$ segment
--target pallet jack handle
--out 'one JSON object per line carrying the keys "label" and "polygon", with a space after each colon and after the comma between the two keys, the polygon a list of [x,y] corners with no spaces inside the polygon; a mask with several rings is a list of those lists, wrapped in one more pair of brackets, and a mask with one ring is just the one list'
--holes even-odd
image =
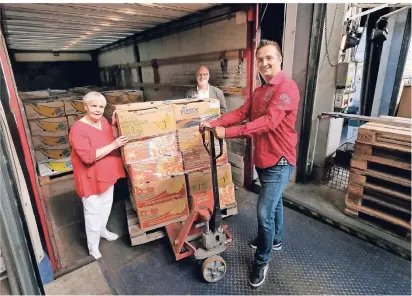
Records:
{"label": "pallet jack handle", "polygon": [[[211,168],[212,180],[213,193],[214,201],[214,210],[211,217],[210,222],[210,231],[215,232],[222,227],[222,215],[220,205],[219,189],[218,182],[217,171],[217,167],[216,160],[223,155],[223,139],[218,139],[220,151],[218,156],[216,156],[215,138],[212,130],[208,128],[199,128],[202,135],[203,144],[210,157]],[[206,142],[205,133],[207,131],[210,133],[209,148]]]}

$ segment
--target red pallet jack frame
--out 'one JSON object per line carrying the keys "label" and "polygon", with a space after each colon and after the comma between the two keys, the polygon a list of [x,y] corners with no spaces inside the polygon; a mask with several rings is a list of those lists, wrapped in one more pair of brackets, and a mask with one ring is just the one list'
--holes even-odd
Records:
{"label": "red pallet jack frame", "polygon": [[[219,138],[220,153],[216,157],[215,140],[212,130],[201,130],[204,145],[210,157],[213,190],[212,193],[198,194],[192,197],[193,202],[191,211],[187,219],[183,222],[177,222],[165,226],[166,232],[169,238],[176,260],[180,260],[192,256],[198,260],[204,260],[201,269],[204,280],[208,282],[216,282],[223,278],[226,273],[227,267],[226,263],[223,258],[218,255],[226,250],[226,244],[232,241],[232,236],[227,229],[227,225],[223,225],[220,204],[216,160],[223,155],[223,140]],[[209,132],[210,136],[209,145],[205,142],[205,132]]]}

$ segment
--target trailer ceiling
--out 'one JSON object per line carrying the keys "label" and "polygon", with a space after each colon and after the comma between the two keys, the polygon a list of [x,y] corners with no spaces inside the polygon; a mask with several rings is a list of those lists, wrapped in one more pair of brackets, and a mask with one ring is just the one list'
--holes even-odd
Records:
{"label": "trailer ceiling", "polygon": [[97,49],[129,36],[152,28],[211,7],[217,4],[149,4],[143,3],[141,4],[1,4],[2,11],[1,15],[3,29],[9,49],[20,50],[49,51],[53,50],[64,51],[88,51]]}

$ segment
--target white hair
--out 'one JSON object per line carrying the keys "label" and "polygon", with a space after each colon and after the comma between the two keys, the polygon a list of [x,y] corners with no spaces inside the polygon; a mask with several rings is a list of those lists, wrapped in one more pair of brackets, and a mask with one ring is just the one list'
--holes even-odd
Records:
{"label": "white hair", "polygon": [[105,106],[107,103],[106,99],[101,93],[93,91],[88,93],[83,97],[83,102],[86,106],[87,105],[92,101],[100,100],[105,102]]}

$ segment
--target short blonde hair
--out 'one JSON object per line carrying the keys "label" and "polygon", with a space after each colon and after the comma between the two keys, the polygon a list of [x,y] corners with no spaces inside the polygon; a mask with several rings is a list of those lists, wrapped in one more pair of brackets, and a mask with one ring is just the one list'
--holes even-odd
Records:
{"label": "short blonde hair", "polygon": [[106,99],[101,93],[93,91],[88,93],[83,97],[83,102],[85,105],[89,105],[87,104],[92,101],[101,100],[105,102],[105,106],[107,103]]}

